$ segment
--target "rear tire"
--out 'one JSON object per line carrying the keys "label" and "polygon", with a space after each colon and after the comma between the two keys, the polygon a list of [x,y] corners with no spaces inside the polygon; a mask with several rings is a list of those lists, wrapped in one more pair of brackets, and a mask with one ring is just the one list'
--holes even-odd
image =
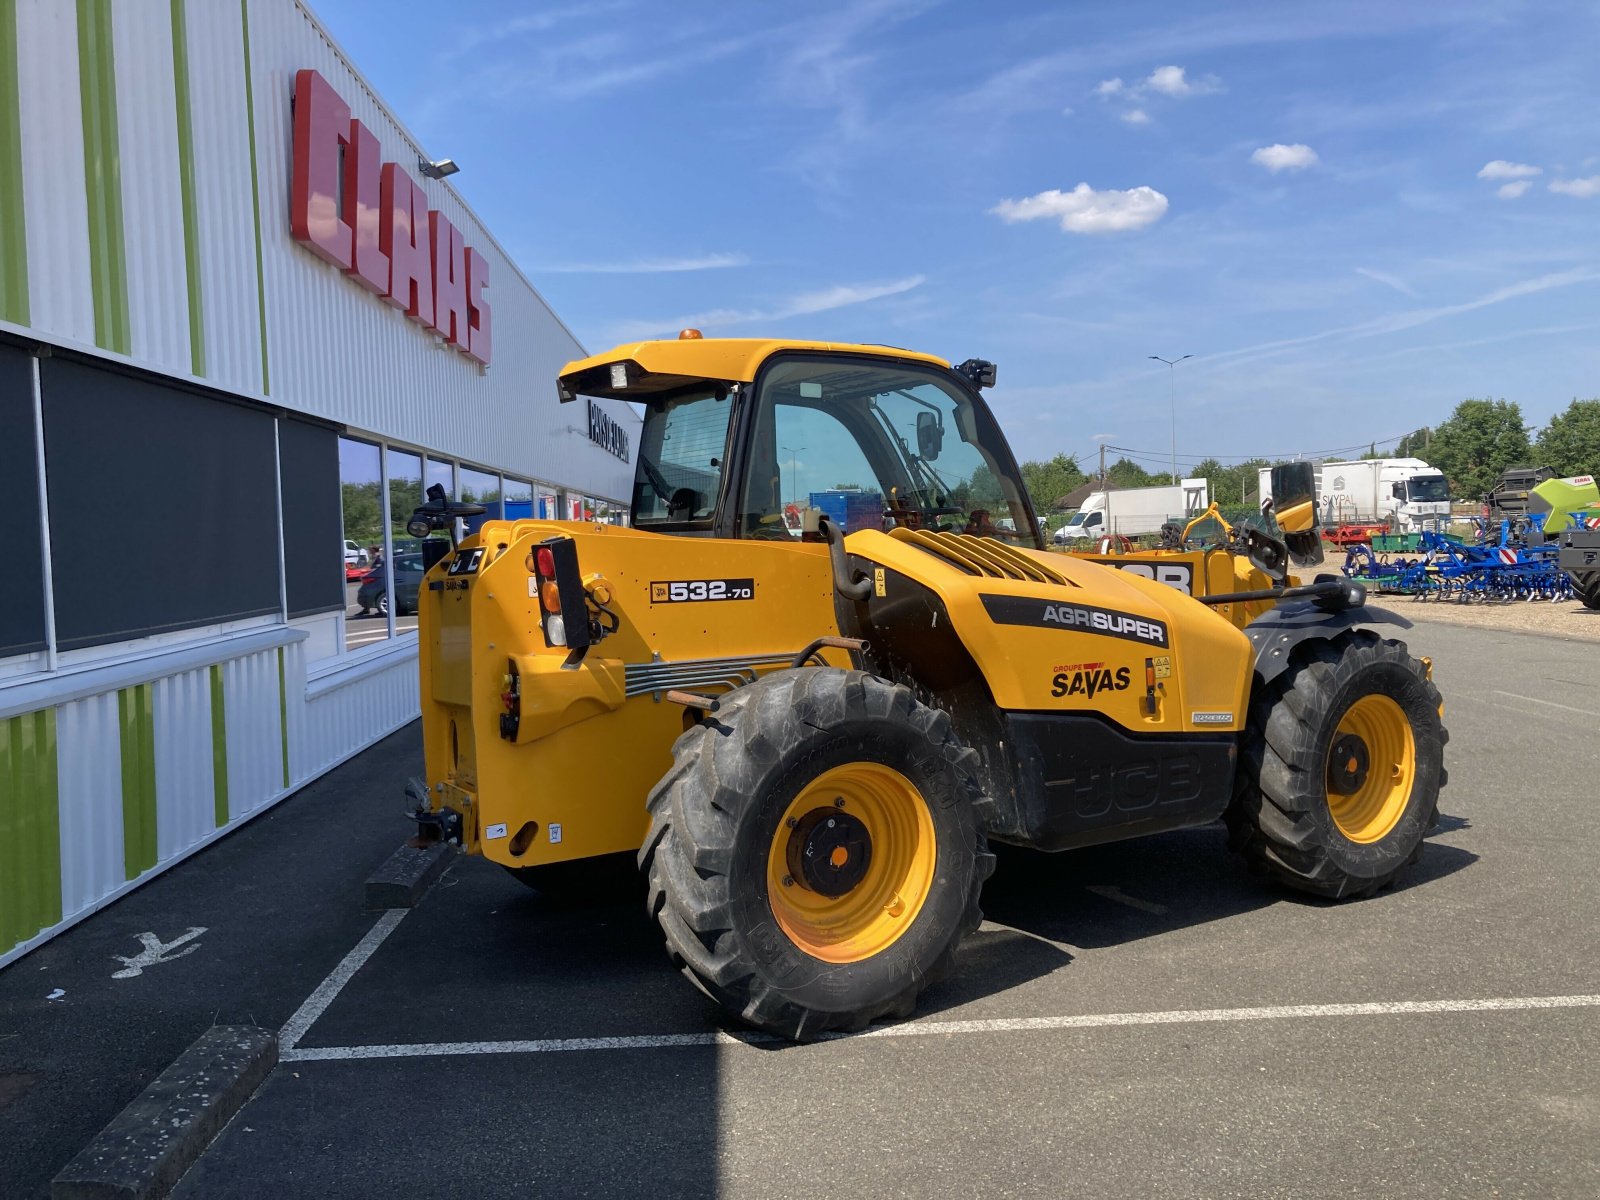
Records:
{"label": "rear tire", "polygon": [[1425,834],[1436,823],[1438,794],[1446,780],[1442,749],[1449,738],[1440,718],[1440,697],[1424,666],[1399,641],[1383,640],[1369,630],[1350,630],[1330,640],[1306,643],[1296,650],[1288,670],[1253,694],[1234,797],[1225,816],[1232,848],[1243,854],[1252,868],[1301,891],[1332,898],[1366,896],[1387,885],[1420,856]]}
{"label": "rear tire", "polygon": [[956,740],[946,713],[917,702],[908,689],[862,672],[817,667],[776,672],[727,695],[716,713],[681,736],[674,748],[675,764],[649,797],[651,828],[638,858],[649,879],[649,911],[662,928],[672,960],[694,984],[742,1021],[801,1041],[834,1029],[857,1030],[882,1017],[909,1015],[921,990],[946,970],[961,938],[980,924],[979,893],[994,864],[982,832],[976,753]]}

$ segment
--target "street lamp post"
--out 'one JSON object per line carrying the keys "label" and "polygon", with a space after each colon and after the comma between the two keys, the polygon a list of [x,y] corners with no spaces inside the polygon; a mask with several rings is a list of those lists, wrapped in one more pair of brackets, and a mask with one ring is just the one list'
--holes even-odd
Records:
{"label": "street lamp post", "polygon": [[1175,395],[1175,365],[1195,355],[1187,354],[1175,359],[1167,359],[1160,356],[1148,356],[1153,360],[1162,362],[1169,367],[1169,401],[1171,405],[1172,417],[1172,484],[1177,484],[1179,479],[1176,468],[1176,418]]}
{"label": "street lamp post", "polygon": [[799,452],[803,452],[807,447],[792,448],[783,446],[784,451],[791,454],[791,503],[796,503],[798,498],[797,489],[798,485],[797,478],[796,457]]}

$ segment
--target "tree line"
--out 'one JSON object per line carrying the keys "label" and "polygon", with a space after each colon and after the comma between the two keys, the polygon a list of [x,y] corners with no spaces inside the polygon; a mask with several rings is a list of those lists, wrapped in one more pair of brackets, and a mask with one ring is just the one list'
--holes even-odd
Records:
{"label": "tree line", "polygon": [[[1448,479],[1453,497],[1474,501],[1489,491],[1504,470],[1518,466],[1548,466],[1560,477],[1600,472],[1600,398],[1572,401],[1565,410],[1554,415],[1531,439],[1519,404],[1502,399],[1472,398],[1459,403],[1448,419],[1436,426],[1420,428],[1401,438],[1393,450],[1380,451],[1374,445],[1362,458],[1418,457],[1441,471]],[[1022,462],[1019,469],[1026,489],[1040,517],[1057,510],[1060,499],[1096,476],[1085,472],[1074,457],[1063,453],[1049,460]],[[1226,465],[1211,457],[1184,471],[1184,478],[1207,478],[1211,498],[1228,510],[1252,500],[1258,490],[1259,470],[1276,464],[1263,457]],[[1169,472],[1150,472],[1124,456],[1106,469],[1107,481],[1120,488],[1168,485],[1175,481]]]}
{"label": "tree line", "polygon": [[1476,499],[1489,491],[1504,470],[1518,466],[1547,466],[1559,477],[1590,474],[1600,468],[1600,398],[1572,401],[1564,411],[1557,413],[1531,438],[1519,404],[1501,399],[1484,398],[1463,400],[1446,421],[1435,427],[1418,429],[1400,440],[1392,456],[1421,458],[1444,473],[1450,483],[1452,495],[1460,499]]}

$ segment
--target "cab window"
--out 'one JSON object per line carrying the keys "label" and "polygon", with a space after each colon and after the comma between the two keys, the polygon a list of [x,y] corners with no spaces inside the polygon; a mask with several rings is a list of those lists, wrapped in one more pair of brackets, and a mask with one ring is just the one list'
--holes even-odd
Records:
{"label": "cab window", "polygon": [[721,486],[733,400],[724,386],[652,402],[642,429],[633,498],[633,523],[639,528],[710,529]]}
{"label": "cab window", "polygon": [[994,422],[956,382],[931,369],[876,364],[855,359],[796,356],[779,359],[767,368],[758,384],[749,469],[738,515],[740,537],[797,537],[804,508],[819,508],[845,532],[903,527],[973,534],[1038,546],[1037,531]]}

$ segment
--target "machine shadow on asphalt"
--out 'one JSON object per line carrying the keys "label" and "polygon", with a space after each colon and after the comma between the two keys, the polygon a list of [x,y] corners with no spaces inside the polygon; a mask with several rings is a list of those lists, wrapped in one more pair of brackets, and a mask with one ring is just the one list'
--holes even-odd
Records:
{"label": "machine shadow on asphalt", "polygon": [[[308,1045],[399,1043],[463,1037],[460,1013],[471,1013],[471,1039],[573,1038],[740,1031],[671,969],[644,905],[644,888],[625,863],[605,864],[592,890],[554,897],[519,887],[504,872],[462,859],[363,970],[362,977],[314,1027]],[[1073,964],[1075,950],[1114,948],[1286,903],[1337,911],[1339,902],[1299,895],[1252,877],[1227,853],[1221,825],[1208,826],[1056,855],[998,846],[1000,863],[983,894],[985,926],[966,940],[951,973],[926,992],[918,1014],[925,1018],[1004,995]],[[1476,854],[1437,841],[1437,834],[1469,827],[1464,818],[1443,816],[1419,863],[1398,885],[1365,903],[1379,903],[1460,871],[1476,861]],[[789,1043],[756,1041],[763,1049],[788,1050]],[[392,1013],[409,1014],[403,1024],[388,1028]]]}
{"label": "machine shadow on asphalt", "polygon": [[[1088,949],[1124,944],[1284,903],[1336,910],[1343,902],[1298,893],[1250,876],[1226,850],[1226,833],[1219,823],[1168,834],[1053,854],[1005,846],[998,847],[999,863],[983,894],[986,920],[1032,936],[1023,939],[1042,949],[1047,941]],[[1378,893],[1372,901],[1420,887],[1470,866],[1479,856],[1436,840],[1439,834],[1470,827],[1467,819],[1441,815],[1416,866],[1391,888]],[[970,972],[968,949],[963,949],[963,965],[950,982],[931,993],[922,1012],[936,1011],[950,991],[969,975],[976,981],[990,979],[982,970]]]}

